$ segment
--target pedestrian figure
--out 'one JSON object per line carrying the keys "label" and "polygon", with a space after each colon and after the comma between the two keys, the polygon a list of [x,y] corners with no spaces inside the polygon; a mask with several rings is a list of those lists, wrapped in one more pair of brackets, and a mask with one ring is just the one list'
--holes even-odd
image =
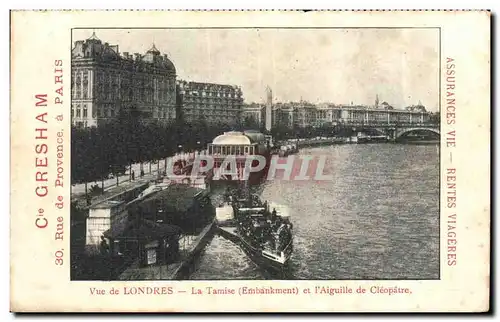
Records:
{"label": "pedestrian figure", "polygon": [[109,246],[103,236],[101,236],[100,249],[101,255],[107,255],[109,250]]}
{"label": "pedestrian figure", "polygon": [[135,171],[132,171],[132,181],[136,180],[135,179]]}

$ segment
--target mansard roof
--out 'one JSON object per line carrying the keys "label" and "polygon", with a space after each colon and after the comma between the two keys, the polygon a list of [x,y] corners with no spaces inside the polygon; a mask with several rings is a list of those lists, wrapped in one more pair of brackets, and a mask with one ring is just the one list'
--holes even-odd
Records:
{"label": "mansard roof", "polygon": [[176,70],[174,65],[167,55],[161,55],[161,52],[156,47],[154,43],[146,53],[146,55],[135,54],[130,56],[128,52],[124,52],[121,56],[117,45],[109,45],[108,43],[104,43],[98,38],[94,32],[91,36],[85,40],[80,40],[75,42],[75,46],[72,50],[72,59],[84,59],[89,58],[93,59],[98,58],[113,61],[125,60],[137,64],[150,64],[160,68],[166,69],[170,73],[175,74]]}

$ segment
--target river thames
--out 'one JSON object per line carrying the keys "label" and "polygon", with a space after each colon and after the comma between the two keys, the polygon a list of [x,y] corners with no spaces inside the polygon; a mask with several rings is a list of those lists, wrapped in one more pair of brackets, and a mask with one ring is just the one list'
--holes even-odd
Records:
{"label": "river thames", "polygon": [[[260,188],[262,199],[286,205],[290,208],[292,221],[294,225],[294,250],[287,279],[439,279],[439,147],[435,145],[387,144],[355,144],[303,149],[300,154],[327,157],[324,173],[333,175],[333,180],[327,182],[274,180],[265,182]],[[190,279],[203,280],[236,279],[264,279],[271,278],[267,273],[261,271],[236,245],[216,235],[201,256]]]}

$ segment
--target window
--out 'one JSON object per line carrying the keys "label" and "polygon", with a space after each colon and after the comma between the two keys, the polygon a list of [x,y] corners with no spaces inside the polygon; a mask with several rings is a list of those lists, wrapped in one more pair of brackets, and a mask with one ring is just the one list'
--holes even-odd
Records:
{"label": "window", "polygon": [[122,255],[120,251],[120,245],[118,240],[115,240],[114,243],[113,249],[113,253],[116,255]]}
{"label": "window", "polygon": [[87,106],[85,103],[83,106],[83,116],[85,119],[88,115],[87,110]]}
{"label": "window", "polygon": [[72,108],[71,111],[71,118],[75,117],[74,116],[74,108]]}
{"label": "window", "polygon": [[76,111],[76,116],[77,118],[81,117],[81,111],[79,106],[78,104]]}
{"label": "window", "polygon": [[147,249],[147,263],[148,265],[155,264],[156,262],[156,249]]}

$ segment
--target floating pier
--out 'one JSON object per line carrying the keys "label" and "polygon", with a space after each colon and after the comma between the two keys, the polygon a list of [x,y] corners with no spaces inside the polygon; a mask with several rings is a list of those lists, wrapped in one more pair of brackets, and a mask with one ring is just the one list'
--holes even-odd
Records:
{"label": "floating pier", "polygon": [[181,241],[186,244],[186,248],[181,250],[182,254],[181,258],[177,261],[173,263],[162,265],[153,265],[145,267],[139,267],[138,263],[134,263],[120,274],[118,278],[120,280],[179,280],[187,278],[191,274],[194,267],[193,263],[211,239],[215,231],[216,226],[214,220],[207,225],[197,236],[184,236],[185,240]]}

